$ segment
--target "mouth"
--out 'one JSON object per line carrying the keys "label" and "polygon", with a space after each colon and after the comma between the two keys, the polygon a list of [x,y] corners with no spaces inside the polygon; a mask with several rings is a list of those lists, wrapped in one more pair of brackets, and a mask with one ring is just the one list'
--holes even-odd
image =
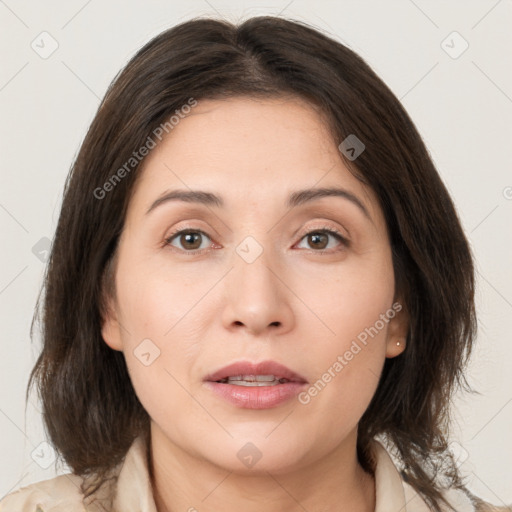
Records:
{"label": "mouth", "polygon": [[298,383],[307,383],[306,379],[283,365],[274,361],[264,361],[260,363],[255,363],[240,361],[224,367],[205,378],[206,381],[239,386],[253,387],[274,386],[291,382]]}
{"label": "mouth", "polygon": [[279,363],[272,361],[266,361],[259,363],[241,362],[234,363],[215,372],[204,379],[206,387],[224,402],[241,409],[269,409],[277,407],[291,401],[306,386],[307,382],[305,378]]}
{"label": "mouth", "polygon": [[235,385],[240,386],[255,387],[266,386],[273,386],[290,382],[290,380],[283,378],[279,378],[273,375],[241,375],[237,376],[232,376],[215,381],[218,383]]}

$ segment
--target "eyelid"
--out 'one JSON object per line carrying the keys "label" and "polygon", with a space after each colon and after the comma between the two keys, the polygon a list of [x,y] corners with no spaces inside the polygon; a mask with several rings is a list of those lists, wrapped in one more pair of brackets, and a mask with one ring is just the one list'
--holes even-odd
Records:
{"label": "eyelid", "polygon": [[309,228],[311,227],[306,228],[303,233],[300,237],[300,241],[305,236],[312,233],[321,232],[327,232],[338,235],[345,242],[348,244],[350,242],[348,232],[346,236],[339,228],[332,226],[326,225],[322,225],[324,226]]}

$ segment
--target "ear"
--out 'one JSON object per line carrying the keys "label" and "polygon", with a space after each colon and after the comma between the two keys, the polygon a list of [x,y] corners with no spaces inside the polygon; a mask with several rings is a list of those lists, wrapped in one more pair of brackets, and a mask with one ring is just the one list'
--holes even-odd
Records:
{"label": "ear", "polygon": [[410,317],[404,306],[402,301],[395,301],[392,306],[391,310],[395,312],[395,315],[390,319],[388,327],[386,343],[386,358],[392,358],[398,356],[405,350],[410,323]]}
{"label": "ear", "polygon": [[115,279],[115,273],[117,262],[118,252],[115,250],[108,260],[101,276],[100,310],[101,314],[101,331],[102,337],[106,344],[114,350],[122,351],[123,347],[121,333],[121,325],[118,319]]}
{"label": "ear", "polygon": [[102,338],[109,347],[115,350],[122,351],[123,347],[121,336],[121,331],[119,322],[117,318],[117,313],[113,302],[110,298],[105,300],[106,308],[105,314],[102,320],[102,329],[101,327]]}

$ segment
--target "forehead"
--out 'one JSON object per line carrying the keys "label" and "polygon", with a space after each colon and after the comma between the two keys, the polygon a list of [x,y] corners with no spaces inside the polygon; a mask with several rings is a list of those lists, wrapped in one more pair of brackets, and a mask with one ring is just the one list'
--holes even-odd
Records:
{"label": "forehead", "polygon": [[259,99],[242,97],[225,100],[202,100],[185,116],[172,129],[144,160],[139,170],[142,174],[139,178],[131,207],[146,210],[157,197],[167,190],[180,189],[196,189],[216,191],[226,199],[226,203],[237,201],[241,205],[252,206],[288,200],[291,191],[316,187],[342,187],[360,196],[370,212],[374,209],[372,193],[346,168],[324,117],[315,106],[295,98]]}

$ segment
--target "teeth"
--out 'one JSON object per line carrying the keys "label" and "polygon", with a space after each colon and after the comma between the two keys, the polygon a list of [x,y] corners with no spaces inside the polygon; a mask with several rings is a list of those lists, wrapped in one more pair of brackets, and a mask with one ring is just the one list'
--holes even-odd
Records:
{"label": "teeth", "polygon": [[233,385],[248,386],[265,386],[282,384],[288,382],[288,379],[283,378],[279,379],[273,375],[239,375],[237,376],[232,376],[222,379],[216,382],[224,383],[228,383]]}
{"label": "teeth", "polygon": [[262,382],[271,382],[277,379],[274,375],[239,375],[237,376],[232,376],[228,377],[229,382],[230,381],[239,381],[244,380],[250,382],[255,382],[253,381]]}
{"label": "teeth", "polygon": [[270,382],[256,382],[258,381],[252,382],[241,380],[237,380],[239,381],[228,381],[228,383],[233,385],[240,386],[253,387],[272,386],[280,384],[279,380],[275,380]]}

